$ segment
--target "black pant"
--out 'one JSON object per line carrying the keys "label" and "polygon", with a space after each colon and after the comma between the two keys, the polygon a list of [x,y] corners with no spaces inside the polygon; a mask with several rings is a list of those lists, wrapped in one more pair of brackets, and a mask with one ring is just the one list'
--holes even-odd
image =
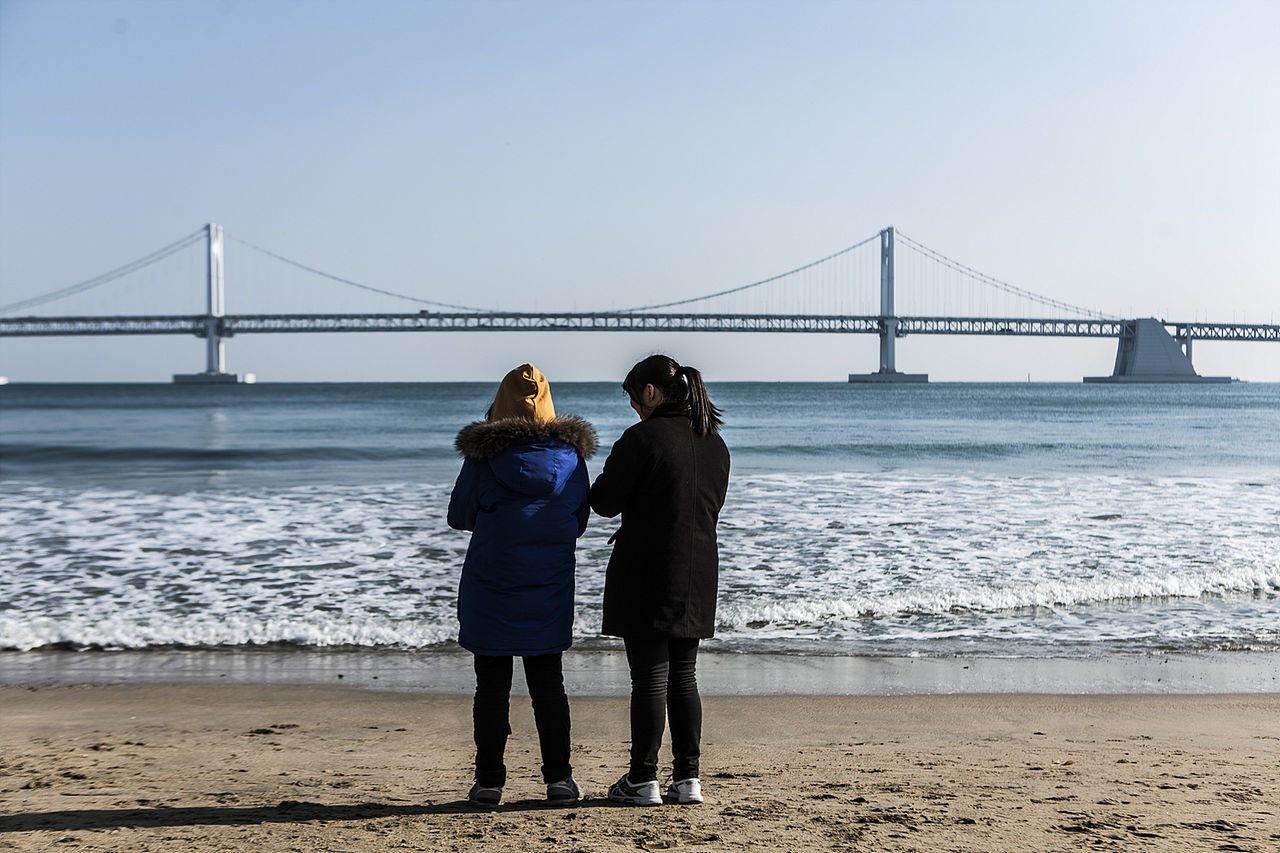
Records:
{"label": "black pant", "polygon": [[696,660],[699,640],[680,638],[624,638],[632,682],[630,713],[632,740],[629,777],[633,784],[657,779],[658,754],[667,716],[670,720],[673,760],[673,780],[698,777],[699,768],[702,709],[696,678]]}
{"label": "black pant", "polygon": [[[506,780],[506,768],[503,760],[507,738],[511,732],[509,722],[509,700],[513,674],[513,657],[475,655],[476,690],[473,705],[474,737],[476,748],[476,781],[483,787],[502,787]],[[546,785],[571,777],[570,752],[570,718],[568,701],[563,682],[561,654],[522,657],[539,737],[542,760],[541,771]]]}

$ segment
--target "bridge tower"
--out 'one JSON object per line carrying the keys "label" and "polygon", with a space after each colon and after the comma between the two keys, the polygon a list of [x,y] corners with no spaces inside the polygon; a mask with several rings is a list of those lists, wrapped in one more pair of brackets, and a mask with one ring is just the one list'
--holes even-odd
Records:
{"label": "bridge tower", "polygon": [[[206,368],[204,372],[193,374],[174,374],[173,382],[183,384],[237,384],[242,380],[237,374],[226,372],[224,339],[221,333],[221,319],[224,314],[224,241],[223,228],[213,223],[207,223],[207,310],[205,315],[203,336],[206,341]],[[250,384],[254,381],[253,374],[246,374],[243,381]]]}
{"label": "bridge tower", "polygon": [[890,226],[880,232],[881,255],[880,266],[880,281],[879,348],[880,356],[879,371],[868,374],[849,374],[848,381],[852,383],[924,383],[928,381],[928,374],[908,374],[897,371],[895,361],[895,348],[896,338],[902,335],[894,306],[894,228]]}

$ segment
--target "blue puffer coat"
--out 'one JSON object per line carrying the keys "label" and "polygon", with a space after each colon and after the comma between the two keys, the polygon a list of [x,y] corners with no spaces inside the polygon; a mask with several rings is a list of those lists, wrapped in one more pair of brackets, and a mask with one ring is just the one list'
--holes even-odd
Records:
{"label": "blue puffer coat", "polygon": [[473,531],[462,571],[458,600],[459,644],[474,653],[485,655],[541,655],[562,652],[572,644],[576,540],[585,530],[590,511],[587,499],[589,481],[585,461],[596,449],[596,434],[588,422],[574,416],[563,416],[543,423],[517,418],[471,423],[460,432],[454,444],[465,460],[449,501],[448,522],[452,528]]}

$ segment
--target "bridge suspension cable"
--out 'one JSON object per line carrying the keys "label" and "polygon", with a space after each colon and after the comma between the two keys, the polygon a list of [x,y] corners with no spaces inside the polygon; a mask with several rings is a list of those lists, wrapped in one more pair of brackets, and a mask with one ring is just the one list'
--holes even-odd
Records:
{"label": "bridge suspension cable", "polygon": [[1015,295],[1046,306],[1080,313],[1085,316],[1116,320],[1115,316],[1041,295],[994,278],[940,253],[912,239],[897,229],[895,237],[909,248],[925,257],[977,281],[1007,293]]}
{"label": "bridge suspension cable", "polygon": [[260,253],[287,264],[330,280],[355,288],[421,304],[482,313],[491,313],[491,310],[421,298],[374,287],[331,274],[283,256],[231,234],[230,239]]}
{"label": "bridge suspension cable", "polygon": [[834,253],[794,269],[755,282],[700,296],[662,303],[613,310],[605,313],[626,313],[670,307],[694,303],[747,290],[768,284],[815,267],[860,248],[879,239],[879,232],[870,237]]}
{"label": "bridge suspension cable", "polygon": [[101,286],[151,265],[204,239],[206,234],[206,229],[202,228],[166,246],[120,267],[81,282],[37,296],[0,306],[0,314],[38,306]]}

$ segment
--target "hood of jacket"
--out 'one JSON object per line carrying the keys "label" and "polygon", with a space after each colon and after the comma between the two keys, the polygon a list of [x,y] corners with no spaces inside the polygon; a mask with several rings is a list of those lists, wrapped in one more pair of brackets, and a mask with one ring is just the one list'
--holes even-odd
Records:
{"label": "hood of jacket", "polygon": [[472,423],[462,429],[455,440],[455,447],[460,454],[468,458],[487,461],[495,476],[507,487],[523,493],[539,496],[550,494],[562,488],[578,466],[578,457],[589,458],[596,450],[597,440],[594,428],[579,416],[567,415],[547,421],[537,422],[523,418],[510,418]]}

